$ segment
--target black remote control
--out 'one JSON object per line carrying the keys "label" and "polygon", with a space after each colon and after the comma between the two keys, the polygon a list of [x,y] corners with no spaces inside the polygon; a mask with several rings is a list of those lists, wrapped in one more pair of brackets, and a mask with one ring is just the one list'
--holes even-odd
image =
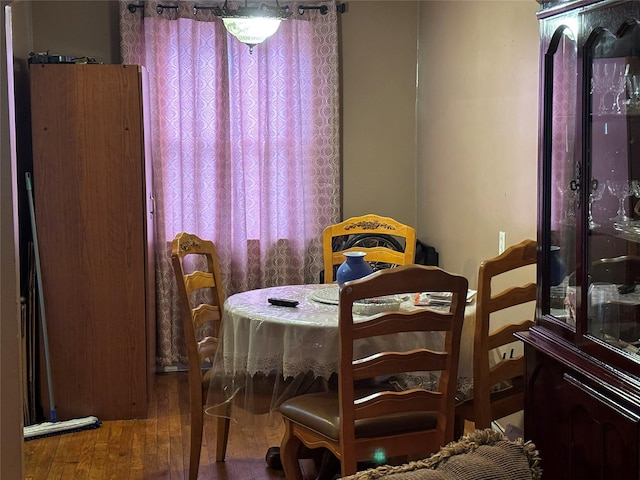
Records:
{"label": "black remote control", "polygon": [[299,303],[298,301],[285,299],[275,298],[269,298],[268,301],[270,304],[279,306],[290,307],[296,307]]}

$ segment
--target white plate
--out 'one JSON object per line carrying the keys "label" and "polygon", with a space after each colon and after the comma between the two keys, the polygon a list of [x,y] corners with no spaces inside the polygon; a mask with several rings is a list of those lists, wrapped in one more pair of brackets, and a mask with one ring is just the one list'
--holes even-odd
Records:
{"label": "white plate", "polygon": [[396,295],[390,296],[380,297],[362,300],[363,301],[354,302],[353,307],[353,313],[357,315],[373,315],[381,312],[398,310],[403,300],[402,296]]}
{"label": "white plate", "polygon": [[[376,313],[387,310],[397,309],[401,303],[409,298],[407,295],[393,295],[382,297],[362,300],[354,303],[354,313],[363,315]],[[331,285],[311,292],[309,299],[322,303],[334,305],[339,305],[339,289],[338,285]]]}
{"label": "white plate", "polygon": [[[448,305],[451,303],[452,293],[450,292],[422,292],[416,300],[416,305]],[[472,301],[476,294],[476,290],[469,289],[467,293],[466,302],[468,303]]]}

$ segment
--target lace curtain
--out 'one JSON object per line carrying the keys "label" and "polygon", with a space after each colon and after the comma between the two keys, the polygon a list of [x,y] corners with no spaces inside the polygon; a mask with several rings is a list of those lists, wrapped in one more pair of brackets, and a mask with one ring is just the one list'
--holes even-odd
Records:
{"label": "lace curtain", "polygon": [[275,35],[249,52],[249,48],[227,33],[222,24],[209,10],[200,9],[194,14],[195,2],[120,1],[121,48],[123,63],[143,65],[148,73],[152,160],[155,202],[155,240],[157,319],[157,361],[160,366],[186,362],[175,282],[170,259],[170,243],[179,231],[190,231],[215,242],[219,253],[226,295],[267,286],[317,282],[322,268],[321,229],[339,220],[340,196],[338,60],[336,3],[327,2],[329,13],[322,16],[318,10],[307,10],[299,16],[296,4],[291,4],[292,16],[281,24]]}

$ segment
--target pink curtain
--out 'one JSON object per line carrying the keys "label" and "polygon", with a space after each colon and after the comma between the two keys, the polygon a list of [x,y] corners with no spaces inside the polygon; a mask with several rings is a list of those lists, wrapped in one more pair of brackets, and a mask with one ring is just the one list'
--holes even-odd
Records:
{"label": "pink curtain", "polygon": [[[296,4],[290,4],[293,14],[270,39],[249,52],[249,48],[227,33],[222,24],[209,10],[192,11],[197,2],[120,1],[121,46],[123,63],[144,65],[149,78],[152,161],[156,212],[155,218],[157,305],[157,346],[159,366],[186,362],[174,280],[169,255],[171,241],[178,232],[189,231],[214,241],[217,247],[227,294],[275,285],[317,282],[322,268],[321,229],[340,219],[340,194],[338,64],[337,17],[335,2],[319,2],[329,7],[329,13],[322,16],[318,10],[307,10],[299,16]],[[178,9],[156,8],[171,3],[179,5]]]}

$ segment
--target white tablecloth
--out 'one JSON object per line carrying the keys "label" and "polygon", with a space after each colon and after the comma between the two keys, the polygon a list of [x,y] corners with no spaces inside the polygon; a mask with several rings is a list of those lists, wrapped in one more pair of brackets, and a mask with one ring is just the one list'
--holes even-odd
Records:
{"label": "white tablecloth", "polygon": [[[233,379],[234,385],[225,386],[227,398],[250,389],[248,381],[260,377],[262,386],[272,380],[277,391],[273,393],[270,410],[274,410],[285,399],[300,392],[301,384],[305,390],[315,381],[313,389],[318,386],[317,380],[328,381],[338,368],[338,307],[334,304],[316,301],[311,297],[330,297],[319,289],[335,288],[337,297],[337,285],[315,284],[274,287],[243,292],[228,297],[225,303],[221,341],[213,368],[213,374],[223,378]],[[473,330],[475,318],[475,302],[466,305],[460,357],[459,374],[461,388],[469,388],[472,369]],[[417,335],[412,333],[405,335],[402,341],[403,347],[426,347],[441,348],[442,336],[434,334]],[[392,349],[392,344],[378,344],[367,341],[356,348],[356,356],[361,357],[382,350]],[[270,305],[267,300],[273,297],[299,301],[295,308]],[[209,405],[219,404],[220,393],[212,391],[209,397]],[[246,411],[255,409],[250,399],[245,398],[241,403]],[[407,298],[402,308],[413,308],[413,299]],[[283,379],[288,379],[289,384],[283,384]]]}

